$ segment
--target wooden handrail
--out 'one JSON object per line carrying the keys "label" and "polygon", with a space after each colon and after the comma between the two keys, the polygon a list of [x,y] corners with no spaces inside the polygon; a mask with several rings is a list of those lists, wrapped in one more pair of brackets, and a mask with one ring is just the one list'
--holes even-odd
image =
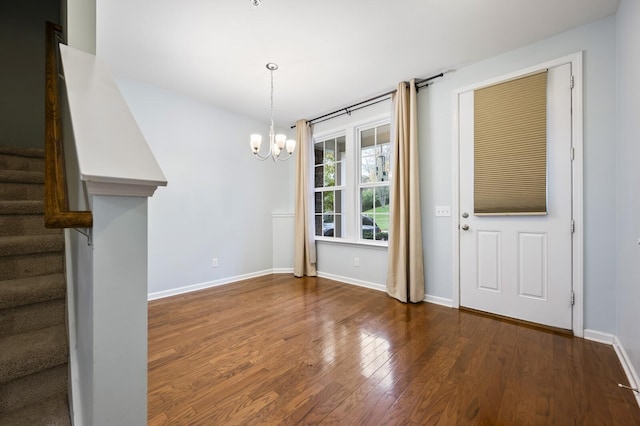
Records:
{"label": "wooden handrail", "polygon": [[45,94],[45,228],[91,228],[93,220],[92,211],[69,211],[69,205],[66,178],[59,93],[58,75],[59,65],[59,43],[62,39],[62,28],[54,23],[46,22],[46,71]]}

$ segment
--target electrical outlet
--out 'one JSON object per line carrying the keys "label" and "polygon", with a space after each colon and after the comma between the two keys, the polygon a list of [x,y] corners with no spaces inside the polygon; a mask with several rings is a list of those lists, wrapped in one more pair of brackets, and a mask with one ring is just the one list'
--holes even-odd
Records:
{"label": "electrical outlet", "polygon": [[212,268],[217,268],[218,266],[218,260],[217,258],[213,258],[212,261],[212,265],[211,263]]}
{"label": "electrical outlet", "polygon": [[446,217],[450,217],[451,213],[450,206],[436,206],[435,209],[435,216]]}
{"label": "electrical outlet", "polygon": [[355,257],[354,260],[354,267],[359,267],[360,265],[360,261],[358,257]]}

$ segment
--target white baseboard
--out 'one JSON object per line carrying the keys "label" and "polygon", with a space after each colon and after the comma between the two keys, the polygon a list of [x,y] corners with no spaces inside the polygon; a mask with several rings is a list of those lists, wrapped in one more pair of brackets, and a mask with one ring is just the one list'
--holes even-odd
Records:
{"label": "white baseboard", "polygon": [[[638,389],[640,385],[640,377],[631,362],[623,346],[616,335],[593,330],[585,329],[584,332],[584,338],[590,340],[601,343],[607,344],[612,346],[622,366],[629,383],[630,387]],[[629,390],[629,392],[633,392],[634,395],[639,406],[640,406],[640,394]]]}
{"label": "white baseboard", "polygon": [[231,283],[252,278],[268,275],[275,273],[277,273],[270,269],[231,277],[218,280],[201,283],[167,290],[148,294],[148,299],[149,301],[168,297],[191,292],[201,290]]}
{"label": "white baseboard", "polygon": [[[613,347],[618,357],[626,375],[629,382],[630,387],[637,389],[640,387],[640,377],[631,362],[629,357],[624,348],[624,347],[616,336],[614,337]],[[640,394],[637,392],[633,392],[637,402],[640,407]]]}
{"label": "white baseboard", "polygon": [[317,274],[318,277],[325,278],[356,286],[367,288],[380,291],[386,292],[386,286],[381,284],[364,281],[346,277],[318,271]]}
{"label": "white baseboard", "polygon": [[437,296],[429,295],[425,295],[424,301],[430,303],[439,305],[451,308],[453,307],[453,300],[448,298],[444,298]]}
{"label": "white baseboard", "polygon": [[[374,283],[355,279],[318,271],[317,273],[318,277],[325,278],[348,284],[367,288],[384,292],[386,292],[386,286],[382,284]],[[453,307],[453,302],[451,299],[439,297],[440,296],[425,295],[424,302],[435,304],[447,307]]]}
{"label": "white baseboard", "polygon": [[273,268],[272,271],[273,274],[284,274],[289,273],[293,274],[294,270],[293,268]]}
{"label": "white baseboard", "polygon": [[584,339],[593,341],[610,345],[613,345],[615,337],[613,334],[601,332],[596,330],[584,329]]}

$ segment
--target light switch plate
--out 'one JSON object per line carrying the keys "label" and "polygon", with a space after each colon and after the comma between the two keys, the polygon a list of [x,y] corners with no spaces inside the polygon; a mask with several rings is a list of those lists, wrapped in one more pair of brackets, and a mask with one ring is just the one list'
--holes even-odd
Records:
{"label": "light switch plate", "polygon": [[436,206],[435,209],[435,216],[446,217],[450,217],[451,213],[450,206]]}

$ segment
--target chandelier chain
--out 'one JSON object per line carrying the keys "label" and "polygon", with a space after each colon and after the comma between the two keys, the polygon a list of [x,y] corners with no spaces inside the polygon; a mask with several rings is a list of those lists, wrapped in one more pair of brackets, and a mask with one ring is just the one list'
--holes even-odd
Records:
{"label": "chandelier chain", "polygon": [[274,90],[273,75],[273,71],[274,70],[270,69],[271,88],[270,105],[270,109],[271,125],[273,129],[274,124],[273,115],[274,95],[273,97]]}

